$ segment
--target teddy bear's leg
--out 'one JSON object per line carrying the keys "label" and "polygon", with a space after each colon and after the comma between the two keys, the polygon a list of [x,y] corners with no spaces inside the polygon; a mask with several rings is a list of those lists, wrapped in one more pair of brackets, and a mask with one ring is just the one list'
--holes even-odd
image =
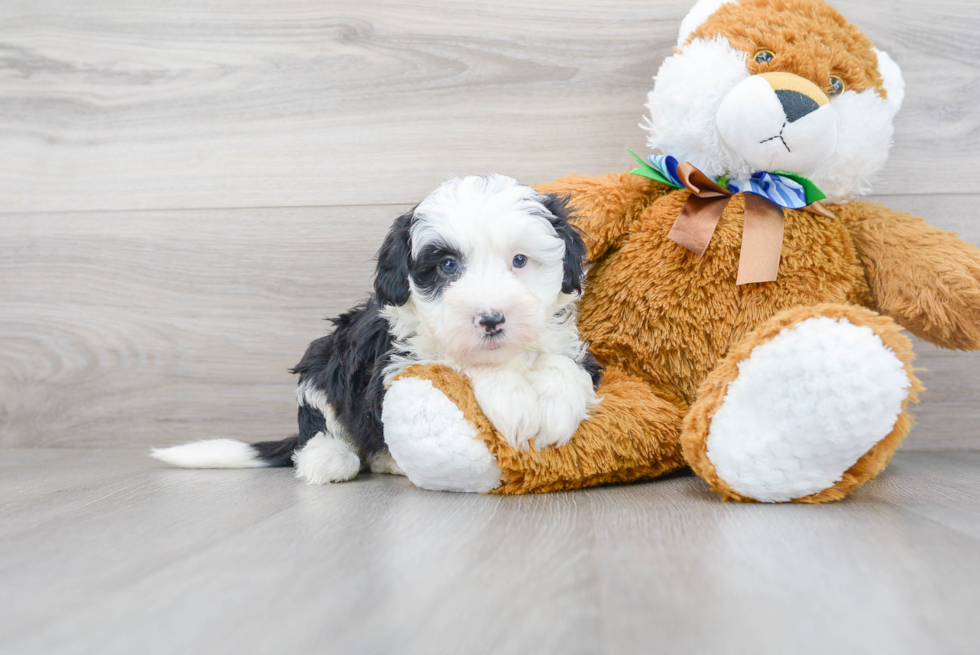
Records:
{"label": "teddy bear's leg", "polygon": [[468,378],[443,366],[411,367],[398,376],[386,392],[383,415],[385,439],[395,460],[414,484],[427,489],[515,494],[554,491],[653,478],[686,465],[680,447],[681,424],[686,407],[666,395],[655,392],[647,383],[616,370],[607,370],[597,393],[601,400],[565,446],[518,451],[509,445],[480,410]]}
{"label": "teddy bear's leg", "polygon": [[787,310],[773,317],[737,344],[701,386],[698,398],[685,420],[682,441],[685,455],[692,468],[726,499],[769,502],[823,502],[839,499],[883,470],[912,423],[907,407],[921,387],[911,368],[911,343],[891,319],[855,306],[826,304]]}

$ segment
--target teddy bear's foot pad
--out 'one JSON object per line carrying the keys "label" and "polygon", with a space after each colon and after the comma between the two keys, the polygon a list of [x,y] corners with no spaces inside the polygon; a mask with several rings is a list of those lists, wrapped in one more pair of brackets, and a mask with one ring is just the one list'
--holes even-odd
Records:
{"label": "teddy bear's foot pad", "polygon": [[487,492],[501,485],[501,472],[494,457],[480,438],[477,428],[465,418],[462,411],[441,391],[433,386],[431,381],[412,378],[397,379],[386,392],[382,416],[385,440],[394,459],[414,485],[425,489],[470,492]]}
{"label": "teddy bear's foot pad", "polygon": [[729,382],[724,400],[713,416],[707,440],[707,455],[718,477],[740,495],[764,502],[784,502],[814,494],[834,485],[859,458],[890,433],[903,410],[903,402],[910,393],[911,382],[899,358],[870,327],[856,325],[846,320],[819,316],[783,329],[772,339],[755,347],[749,356],[738,364],[738,377]]}

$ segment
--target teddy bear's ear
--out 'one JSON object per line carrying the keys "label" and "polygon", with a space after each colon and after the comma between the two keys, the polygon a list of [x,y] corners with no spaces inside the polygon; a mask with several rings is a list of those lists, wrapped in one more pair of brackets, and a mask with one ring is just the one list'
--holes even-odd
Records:
{"label": "teddy bear's ear", "polygon": [[723,5],[738,0],[698,0],[681,23],[677,45],[682,47],[692,33]]}
{"label": "teddy bear's ear", "polygon": [[878,69],[883,79],[883,84],[887,94],[886,102],[891,109],[893,115],[897,113],[901,107],[905,96],[905,83],[900,68],[886,52],[873,48],[878,60]]}

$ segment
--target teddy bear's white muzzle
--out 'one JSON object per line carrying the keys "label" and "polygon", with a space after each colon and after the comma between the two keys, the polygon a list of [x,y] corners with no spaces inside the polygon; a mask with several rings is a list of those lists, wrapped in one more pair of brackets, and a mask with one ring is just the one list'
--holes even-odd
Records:
{"label": "teddy bear's white muzzle", "polygon": [[837,141],[837,127],[833,109],[826,95],[812,83],[798,76],[786,73],[769,73],[752,76],[735,86],[722,101],[716,117],[716,125],[723,140],[731,148],[756,171],[785,171],[808,175],[834,153]]}

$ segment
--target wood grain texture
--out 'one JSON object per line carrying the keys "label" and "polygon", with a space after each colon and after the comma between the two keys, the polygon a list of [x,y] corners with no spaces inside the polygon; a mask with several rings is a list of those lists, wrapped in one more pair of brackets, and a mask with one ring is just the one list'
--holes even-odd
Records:
{"label": "wood grain texture", "polygon": [[369,288],[375,249],[401,207],[354,208],[5,216],[0,255],[0,442],[6,445],[116,445],[128,443],[168,443],[218,434],[257,440],[283,437],[295,430],[294,382],[286,370],[297,363],[308,343],[327,331],[323,318],[340,314],[362,299]]}
{"label": "wood grain texture", "polygon": [[[76,446],[161,445],[217,436],[230,436],[252,441],[283,437],[295,429],[294,381],[286,370],[297,362],[307,344],[329,328],[321,318],[337,315],[357,303],[369,289],[375,251],[389,225],[406,206],[7,215],[0,218],[0,413],[0,446]],[[980,403],[980,353],[946,352],[920,341],[916,348],[927,392],[916,410],[918,426],[906,442],[906,448],[980,448],[977,420]],[[925,214],[936,226],[960,231],[963,237],[980,244],[980,225],[971,218],[980,198],[973,196],[875,198],[899,209]]]}
{"label": "wood grain texture", "polygon": [[209,653],[213,655],[267,653],[456,653],[505,655],[531,653],[784,653],[817,654],[974,653],[980,632],[971,610],[980,599],[980,454],[899,453],[891,470],[847,501],[829,506],[766,506],[720,503],[697,477],[677,477],[648,484],[527,497],[496,497],[418,491],[403,478],[367,475],[350,483],[321,487],[302,485],[285,470],[196,471],[169,469],[133,450],[0,449],[0,574],[0,651],[21,655]]}
{"label": "wood grain texture", "polygon": [[[599,576],[610,619],[606,627],[621,652],[638,652],[658,637],[671,646],[662,652],[707,653],[920,653],[929,652],[968,653],[976,649],[975,623],[968,610],[979,598],[976,587],[946,578],[940,551],[956,552],[950,573],[961,565],[966,580],[980,572],[974,554],[977,539],[924,515],[943,511],[949,486],[935,478],[937,468],[976,480],[978,453],[962,453],[958,465],[946,457],[930,467],[930,479],[918,480],[920,460],[930,465],[937,456],[929,453],[899,453],[893,470],[856,492],[849,501],[820,506],[811,514],[791,506],[718,504],[700,480],[661,488],[654,483],[637,489],[613,488],[602,496],[602,517],[617,528],[597,533]],[[895,488],[923,491],[918,503],[905,502]],[[966,494],[976,504],[980,492],[975,483]],[[966,515],[961,523],[974,524],[977,516]]]}
{"label": "wood grain texture", "polygon": [[[573,172],[597,174],[631,165],[625,147],[642,148],[645,136],[638,126],[653,74],[676,40],[676,30],[693,0],[593,2],[582,0],[476,3],[443,0],[401,1],[221,0],[161,2],[117,0],[65,4],[54,0],[11,0],[0,5],[0,212],[183,208],[267,207],[414,202],[450,173],[502,172],[535,183]],[[978,193],[977,154],[980,149],[980,45],[980,4],[969,0],[895,0],[886,4],[843,0],[835,4],[903,66],[908,86],[906,105],[896,123],[896,146],[875,190],[880,193]]]}

